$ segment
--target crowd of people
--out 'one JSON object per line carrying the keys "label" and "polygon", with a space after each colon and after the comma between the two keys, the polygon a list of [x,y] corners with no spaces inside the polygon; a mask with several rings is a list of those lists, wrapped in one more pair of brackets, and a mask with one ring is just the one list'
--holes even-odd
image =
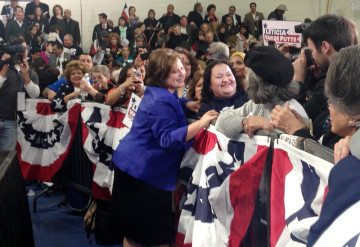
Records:
{"label": "crowd of people", "polygon": [[[287,55],[289,48],[286,44],[276,47],[262,45],[261,21],[265,19],[263,14],[256,11],[256,2],[250,4],[250,12],[242,19],[236,12],[235,6],[229,6],[229,13],[219,18],[214,4],[208,5],[204,14],[202,4],[197,2],[187,16],[174,14],[174,5],[168,4],[166,14],[156,20],[154,10],[150,9],[147,18],[142,22],[136,14],[136,7],[129,6],[129,16],[120,16],[116,25],[103,13],[98,14],[99,22],[93,29],[93,44],[88,54],[81,47],[79,23],[71,18],[71,10],[55,4],[50,14],[48,5],[37,0],[27,3],[25,10],[17,4],[18,0],[11,0],[11,4],[3,7],[2,14],[7,16],[6,27],[0,21],[0,36],[7,44],[1,52],[0,75],[0,151],[13,150],[16,143],[16,106],[27,97],[36,98],[41,96],[50,99],[53,112],[65,112],[67,101],[77,98],[94,101],[110,105],[127,106],[133,92],[143,98],[129,134],[123,139],[113,155],[113,162],[116,168],[112,202],[116,210],[117,230],[124,236],[124,246],[155,245],[170,245],[174,239],[174,215],[172,209],[172,192],[175,188],[179,166],[183,155],[198,132],[212,124],[221,132],[231,138],[241,133],[251,136],[258,130],[268,130],[313,139],[334,150],[336,166],[330,174],[329,191],[319,220],[310,231],[308,243],[310,247],[325,227],[352,202],[359,200],[357,183],[360,152],[358,144],[360,120],[359,54],[356,25],[350,20],[336,15],[324,15],[312,22],[303,32],[305,45],[296,61],[290,61]],[[344,183],[349,183],[353,190],[346,192],[348,197],[335,211],[332,204]],[[267,18],[282,21],[287,7],[281,3]],[[352,173],[348,180],[342,175]]]}

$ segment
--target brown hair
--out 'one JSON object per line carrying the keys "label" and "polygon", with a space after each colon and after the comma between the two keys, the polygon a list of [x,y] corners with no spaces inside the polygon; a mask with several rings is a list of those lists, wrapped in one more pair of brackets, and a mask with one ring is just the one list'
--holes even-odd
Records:
{"label": "brown hair", "polygon": [[85,74],[87,72],[84,66],[81,62],[77,61],[73,60],[75,61],[70,61],[66,66],[65,70],[64,71],[64,76],[68,83],[71,83],[70,79],[70,75],[72,71],[79,70],[80,70]]}
{"label": "brown hair", "polygon": [[115,33],[110,33],[108,37],[108,46],[111,47],[111,40],[112,38],[116,38],[117,40],[117,45],[120,46],[121,44],[121,40],[119,34]]}
{"label": "brown hair", "polygon": [[56,16],[55,10],[57,7],[60,8],[61,12],[61,16],[63,16],[63,9],[61,5],[57,4],[55,5],[54,5],[52,9],[53,15],[53,16],[57,17]]}
{"label": "brown hair", "polygon": [[165,81],[168,77],[176,62],[179,58],[176,52],[170,49],[158,49],[152,52],[149,57],[147,70],[146,73],[146,85],[152,86],[163,87],[167,88]]}
{"label": "brown hair", "polygon": [[195,89],[198,82],[204,75],[204,71],[202,70],[197,70],[194,74],[192,79],[189,83],[187,95],[187,98],[190,100],[195,100]]}

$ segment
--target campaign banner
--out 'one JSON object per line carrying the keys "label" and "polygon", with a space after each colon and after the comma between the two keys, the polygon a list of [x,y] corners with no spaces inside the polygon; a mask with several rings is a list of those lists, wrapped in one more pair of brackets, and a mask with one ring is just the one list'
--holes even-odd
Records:
{"label": "campaign banner", "polygon": [[[232,246],[240,246],[232,243],[239,243],[245,234],[251,219],[255,204],[255,200],[270,142],[270,138],[263,136],[256,136],[251,139],[246,135],[241,135],[238,139],[232,140],[215,130],[215,126],[210,126],[210,128],[199,133],[196,137],[193,145],[186,153],[181,164],[181,171],[185,169],[194,169],[187,187],[188,193],[181,212],[176,239],[176,246],[201,246],[205,247]],[[247,189],[240,192],[239,188]],[[238,214],[242,215],[240,220]]]}
{"label": "campaign banner", "polygon": [[283,44],[287,44],[290,46],[301,47],[302,38],[302,34],[300,33],[296,33],[295,30],[295,26],[301,24],[301,22],[291,21],[281,21],[267,20],[263,20],[262,23],[263,37],[264,45],[267,46],[269,45],[269,41],[273,41],[277,45]]}
{"label": "campaign banner", "polygon": [[127,108],[125,118],[124,116],[123,124],[129,128],[130,129],[131,129],[135,116],[141,102],[142,98],[137,95],[134,93],[132,93],[131,96],[130,101]]}

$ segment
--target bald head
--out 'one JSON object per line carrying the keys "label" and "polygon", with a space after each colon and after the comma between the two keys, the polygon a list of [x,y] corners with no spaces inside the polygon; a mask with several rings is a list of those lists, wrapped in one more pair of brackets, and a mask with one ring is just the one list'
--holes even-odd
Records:
{"label": "bald head", "polygon": [[64,12],[64,18],[65,20],[69,20],[71,17],[71,11],[69,9],[65,9]]}

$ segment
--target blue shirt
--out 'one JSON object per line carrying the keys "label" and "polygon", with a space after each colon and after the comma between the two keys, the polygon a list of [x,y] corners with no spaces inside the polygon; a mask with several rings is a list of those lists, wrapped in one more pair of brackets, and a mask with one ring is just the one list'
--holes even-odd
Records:
{"label": "blue shirt", "polygon": [[57,81],[47,87],[49,88],[53,91],[57,93],[60,89],[61,86],[67,82],[65,78],[66,77],[61,77],[61,78],[57,80]]}
{"label": "blue shirt", "polygon": [[178,172],[185,150],[190,147],[191,143],[186,141],[186,137],[188,128],[184,112],[176,95],[172,93],[165,88],[148,86],[135,117],[131,130],[120,143],[113,155],[113,162],[118,168],[132,176],[149,184],[159,189],[170,191],[174,190]]}

